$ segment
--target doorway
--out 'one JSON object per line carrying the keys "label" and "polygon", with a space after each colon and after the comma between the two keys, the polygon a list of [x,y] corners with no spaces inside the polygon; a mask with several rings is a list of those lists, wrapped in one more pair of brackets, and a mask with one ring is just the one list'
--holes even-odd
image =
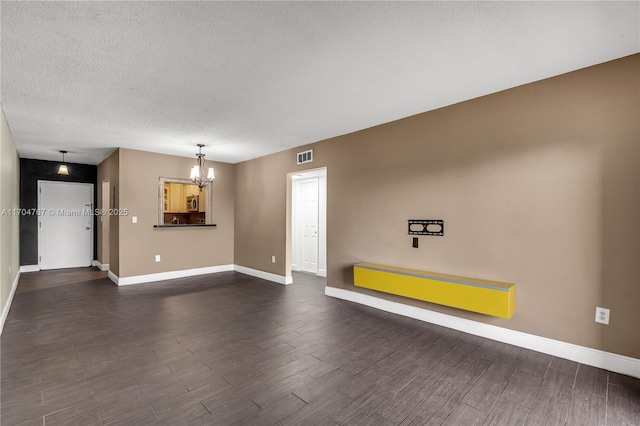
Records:
{"label": "doorway", "polygon": [[292,174],[291,199],[291,271],[308,273],[323,277],[327,275],[326,256],[326,168]]}
{"label": "doorway", "polygon": [[43,181],[38,180],[38,212],[42,213],[38,218],[38,254],[39,266],[41,270],[91,266],[93,255],[93,184],[63,182]]}

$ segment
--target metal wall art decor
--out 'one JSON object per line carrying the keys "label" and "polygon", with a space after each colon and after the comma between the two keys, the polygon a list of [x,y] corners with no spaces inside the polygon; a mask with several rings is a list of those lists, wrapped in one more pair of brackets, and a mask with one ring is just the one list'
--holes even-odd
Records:
{"label": "metal wall art decor", "polygon": [[421,235],[440,236],[444,235],[444,220],[408,220],[408,234],[413,235]]}

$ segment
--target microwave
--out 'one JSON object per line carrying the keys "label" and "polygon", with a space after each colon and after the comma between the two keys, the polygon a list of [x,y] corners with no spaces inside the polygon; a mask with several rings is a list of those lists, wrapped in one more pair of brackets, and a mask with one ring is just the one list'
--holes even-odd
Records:
{"label": "microwave", "polygon": [[186,210],[189,212],[198,212],[199,210],[198,201],[199,203],[199,198],[196,194],[196,196],[187,196],[186,201]]}

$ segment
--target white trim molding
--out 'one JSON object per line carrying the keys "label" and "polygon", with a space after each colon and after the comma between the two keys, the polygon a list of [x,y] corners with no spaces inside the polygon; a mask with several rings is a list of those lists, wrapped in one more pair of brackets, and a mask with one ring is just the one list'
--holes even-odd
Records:
{"label": "white trim molding", "polygon": [[20,267],[20,272],[23,273],[34,272],[38,272],[41,270],[40,269],[39,265],[23,265],[21,266]]}
{"label": "white trim molding", "polygon": [[325,287],[325,295],[364,305],[385,311],[423,321],[524,348],[570,360],[595,367],[635,377],[640,378],[640,359],[625,356],[573,344],[479,322],[453,316],[399,303],[352,291],[333,287]]}
{"label": "white trim molding", "polygon": [[267,272],[246,267],[238,265],[234,265],[234,271],[248,275],[263,279],[285,285],[293,284],[292,276],[283,276]]}
{"label": "white trim molding", "polygon": [[18,285],[19,279],[21,275],[21,269],[16,274],[16,276],[12,285],[10,292],[3,308],[2,313],[0,317],[0,335],[2,334],[7,317]]}
{"label": "white trim molding", "polygon": [[119,286],[131,285],[154,282],[186,277],[208,274],[235,270],[233,269],[234,265],[230,264],[226,265],[222,265],[173,271],[125,277],[119,277],[109,270],[108,276],[113,282]]}
{"label": "white trim molding", "polygon": [[108,278],[117,285],[119,285],[119,280],[120,280],[118,276],[114,274],[110,269],[108,272]]}
{"label": "white trim molding", "polygon": [[108,276],[116,285],[120,286],[147,283],[166,280],[207,274],[230,271],[234,271],[281,284],[286,285],[290,284],[294,281],[291,276],[283,276],[242,266],[233,264],[223,265],[174,271],[126,277],[119,277],[109,269]]}
{"label": "white trim molding", "polygon": [[108,271],[109,269],[109,264],[103,264],[101,263],[97,260],[93,260],[91,264],[91,266],[93,266],[97,267],[102,271]]}
{"label": "white trim molding", "polygon": [[317,276],[323,277],[327,277],[327,271],[324,269],[318,269]]}

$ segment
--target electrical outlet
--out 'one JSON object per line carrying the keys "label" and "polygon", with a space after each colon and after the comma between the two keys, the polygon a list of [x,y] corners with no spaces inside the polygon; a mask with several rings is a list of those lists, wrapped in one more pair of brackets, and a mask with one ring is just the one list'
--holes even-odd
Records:
{"label": "electrical outlet", "polygon": [[160,262],[161,260],[161,256],[159,255],[155,255],[155,262]]}
{"label": "electrical outlet", "polygon": [[596,308],[595,321],[595,322],[605,324],[609,324],[610,313],[610,309],[598,307]]}
{"label": "electrical outlet", "polygon": [[273,255],[271,259],[272,263],[275,263],[276,261],[276,257],[274,256]]}
{"label": "electrical outlet", "polygon": [[137,223],[137,216],[132,216],[132,223]]}

